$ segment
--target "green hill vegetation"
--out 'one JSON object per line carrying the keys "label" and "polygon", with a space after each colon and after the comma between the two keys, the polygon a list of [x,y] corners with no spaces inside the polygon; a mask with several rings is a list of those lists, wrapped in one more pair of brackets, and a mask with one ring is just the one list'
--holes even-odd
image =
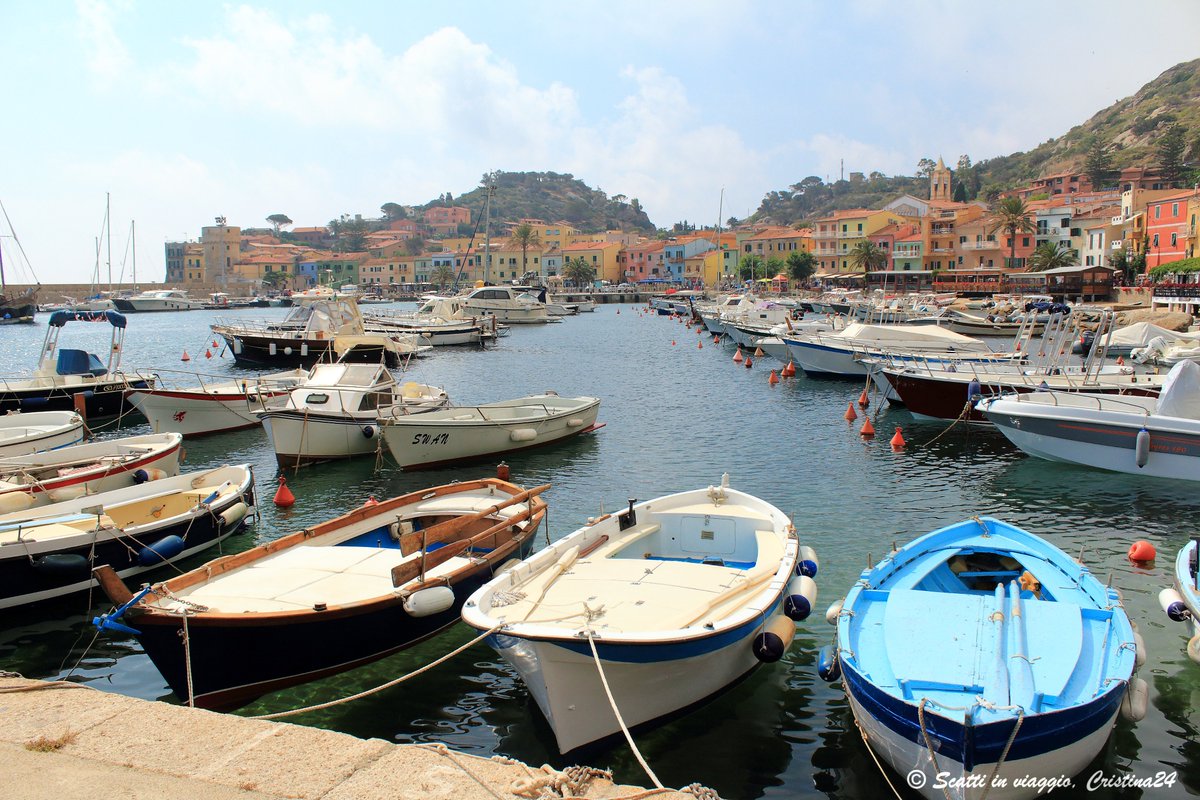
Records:
{"label": "green hill vegetation", "polygon": [[472,225],[459,233],[469,234],[477,221],[483,218],[488,182],[495,186],[490,213],[492,236],[503,235],[511,224],[521,219],[539,219],[549,222],[564,221],[586,233],[617,229],[653,233],[656,229],[637,199],[621,194],[609,196],[600,189],[593,189],[572,175],[549,172],[497,172],[483,175],[477,188],[456,197],[447,194],[422,206],[421,210],[435,206],[463,206],[472,210]]}
{"label": "green hill vegetation", "polygon": [[[1087,172],[1103,188],[1114,186],[1120,169],[1131,166],[1166,167],[1179,185],[1190,185],[1200,178],[1200,82],[1200,59],[1173,66],[1134,94],[1109,106],[1062,136],[1048,140],[1032,150],[973,162],[966,154],[950,165],[955,171],[955,199],[992,201],[1003,190],[1022,186],[1039,177],[1069,170]],[[929,171],[935,162],[922,158],[915,177],[852,173],[849,179],[828,184],[812,175],[782,190],[770,191],[748,221],[778,224],[799,224],[842,208],[876,208],[904,193],[927,198]]]}

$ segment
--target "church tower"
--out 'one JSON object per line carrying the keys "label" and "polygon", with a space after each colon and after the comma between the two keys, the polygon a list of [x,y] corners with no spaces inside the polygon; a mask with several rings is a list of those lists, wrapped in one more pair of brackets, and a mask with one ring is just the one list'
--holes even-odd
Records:
{"label": "church tower", "polygon": [[940,155],[937,163],[930,176],[930,199],[934,201],[952,201],[952,174],[950,169],[946,167]]}

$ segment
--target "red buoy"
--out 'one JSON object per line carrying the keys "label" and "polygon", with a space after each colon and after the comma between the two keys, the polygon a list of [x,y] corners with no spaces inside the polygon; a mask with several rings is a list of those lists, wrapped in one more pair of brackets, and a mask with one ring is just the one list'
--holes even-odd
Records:
{"label": "red buoy", "polygon": [[719,340],[719,336],[714,335],[713,340],[713,344],[719,344],[720,338]]}
{"label": "red buoy", "polygon": [[853,403],[849,403],[846,411],[844,415],[844,419],[848,422],[852,422],[857,419],[857,414],[854,408]]}
{"label": "red buoy", "polygon": [[1116,364],[1120,366],[1124,366],[1125,362],[1123,358],[1123,356],[1118,356],[1117,361],[1116,359]]}
{"label": "red buoy", "polygon": [[1143,540],[1137,540],[1131,546],[1128,552],[1128,557],[1130,561],[1137,562],[1146,562],[1153,561],[1156,557],[1156,549],[1149,541]]}
{"label": "red buoy", "polygon": [[740,346],[739,346],[733,358],[733,363],[741,363],[744,359]]}
{"label": "red buoy", "polygon": [[206,349],[205,355],[206,359],[210,359],[213,357],[210,349]]}
{"label": "red buoy", "polygon": [[907,444],[902,434],[902,430],[900,426],[896,426],[894,434],[890,441],[890,444],[893,450],[898,450],[903,448]]}
{"label": "red buoy", "polygon": [[773,386],[779,383],[780,379],[776,370],[771,370],[768,380],[769,384]]}
{"label": "red buoy", "polygon": [[215,349],[219,347],[218,341],[214,340],[213,340],[212,344],[212,348],[214,348]]}
{"label": "red buoy", "polygon": [[760,358],[766,355],[759,345],[754,352],[754,356]]}
{"label": "red buoy", "polygon": [[865,409],[869,407],[869,400],[867,392],[865,388],[864,388],[859,397],[858,402],[859,407]]}
{"label": "red buoy", "polygon": [[702,342],[698,342],[698,349],[702,349],[703,348],[703,344]]}
{"label": "red buoy", "polygon": [[279,480],[280,484],[278,489],[274,497],[274,502],[278,507],[285,508],[293,506],[295,502],[295,498],[291,490],[287,487],[285,478],[281,476]]}
{"label": "red buoy", "polygon": [[794,362],[790,361],[784,368],[782,373],[784,377],[794,377],[796,373]]}
{"label": "red buoy", "polygon": [[745,360],[744,366],[747,368],[751,368],[753,364],[753,360],[751,357],[747,357]]}
{"label": "red buoy", "polygon": [[876,431],[868,415],[867,417],[864,417],[864,423],[860,431],[860,436],[867,438],[871,438],[875,436]]}
{"label": "red buoy", "polygon": [[187,362],[191,360],[189,355],[186,350],[184,350],[180,361]]}
{"label": "red buoy", "polygon": [[676,340],[672,340],[671,344],[674,346],[676,345]]}

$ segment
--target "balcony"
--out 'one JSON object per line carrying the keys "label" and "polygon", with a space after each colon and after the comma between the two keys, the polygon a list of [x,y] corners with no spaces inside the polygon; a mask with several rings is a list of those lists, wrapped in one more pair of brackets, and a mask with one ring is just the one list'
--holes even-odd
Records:
{"label": "balcony", "polygon": [[836,238],[843,239],[864,238],[866,234],[861,231],[839,231]]}
{"label": "balcony", "polygon": [[952,254],[955,252],[954,248],[940,247],[934,247],[929,251],[933,254]]}
{"label": "balcony", "polygon": [[980,241],[960,243],[958,248],[965,250],[989,250],[1000,249],[1001,245],[998,240],[984,240]]}
{"label": "balcony", "polygon": [[934,225],[931,229],[931,236],[953,236],[955,229],[953,225],[947,225],[944,224],[940,225]]}
{"label": "balcony", "polygon": [[921,251],[918,249],[905,250],[901,249],[895,249],[892,255],[892,259],[917,259],[921,258]]}
{"label": "balcony", "polygon": [[1046,237],[1069,238],[1069,229],[1058,227],[1047,227],[1037,227],[1034,235],[1038,237]]}
{"label": "balcony", "polygon": [[1153,297],[1156,299],[1183,299],[1200,298],[1200,285],[1194,284],[1155,284],[1153,287]]}
{"label": "balcony", "polygon": [[814,240],[833,239],[837,237],[836,231],[818,231],[813,233]]}

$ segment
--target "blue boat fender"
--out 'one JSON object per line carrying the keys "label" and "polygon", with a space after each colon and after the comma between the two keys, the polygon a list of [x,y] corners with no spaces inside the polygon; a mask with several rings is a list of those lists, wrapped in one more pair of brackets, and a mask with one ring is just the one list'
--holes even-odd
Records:
{"label": "blue boat fender", "polygon": [[374,427],[370,425],[367,425],[362,427],[362,435],[367,439],[371,439],[375,435],[375,431]]}
{"label": "blue boat fender", "polygon": [[132,477],[135,484],[140,485],[150,481],[158,480],[167,477],[167,473],[163,470],[155,468],[141,468],[136,470],[132,473]]}
{"label": "blue boat fender", "polygon": [[819,562],[815,550],[808,546],[801,546],[798,550],[798,559],[796,565],[796,573],[799,575],[805,575],[812,578],[816,578],[819,567]]}
{"label": "blue boat fender", "polygon": [[795,623],[787,617],[782,615],[775,615],[766,624],[753,640],[753,652],[761,663],[773,663],[779,661],[786,653],[795,634]]}
{"label": "blue boat fender", "polygon": [[59,577],[78,575],[86,575],[91,568],[87,557],[79,554],[53,553],[36,558],[32,561],[32,565],[36,571],[45,575]]}
{"label": "blue boat fender", "polygon": [[1134,677],[1130,682],[1121,703],[1120,712],[1123,717],[1132,722],[1140,722],[1146,715],[1148,704],[1148,684],[1144,679]]}
{"label": "blue boat fender", "polygon": [[968,402],[974,405],[976,401],[980,399],[982,395],[982,390],[980,380],[973,378],[968,382],[967,393],[967,398]]}
{"label": "blue boat fender", "polygon": [[1158,598],[1160,606],[1170,619],[1177,622],[1182,622],[1191,619],[1191,614],[1183,600],[1182,596],[1173,588],[1168,587],[1160,591]]}
{"label": "blue boat fender", "polygon": [[430,616],[448,611],[454,606],[455,598],[453,589],[447,586],[436,586],[416,591],[403,600],[403,608],[410,616],[420,618]]}
{"label": "blue boat fender", "polygon": [[1150,433],[1147,428],[1143,427],[1136,435],[1135,446],[1135,463],[1139,468],[1143,468],[1148,461],[1150,453]]}
{"label": "blue boat fender", "polygon": [[171,560],[180,554],[185,548],[185,541],[177,535],[169,535],[143,548],[137,554],[138,563],[143,566],[151,566]]}
{"label": "blue boat fender", "polygon": [[827,610],[825,616],[827,623],[836,626],[844,605],[844,598],[842,598],[833,603]]}
{"label": "blue boat fender", "polygon": [[826,645],[818,650],[817,668],[819,677],[826,682],[834,682],[840,679],[841,675],[840,661],[837,655],[835,648],[831,645]]}
{"label": "blue boat fender", "polygon": [[793,621],[802,621],[810,615],[816,603],[817,597],[817,584],[812,578],[805,575],[801,575],[792,578],[787,587],[787,593],[783,602],[783,610],[785,615]]}

